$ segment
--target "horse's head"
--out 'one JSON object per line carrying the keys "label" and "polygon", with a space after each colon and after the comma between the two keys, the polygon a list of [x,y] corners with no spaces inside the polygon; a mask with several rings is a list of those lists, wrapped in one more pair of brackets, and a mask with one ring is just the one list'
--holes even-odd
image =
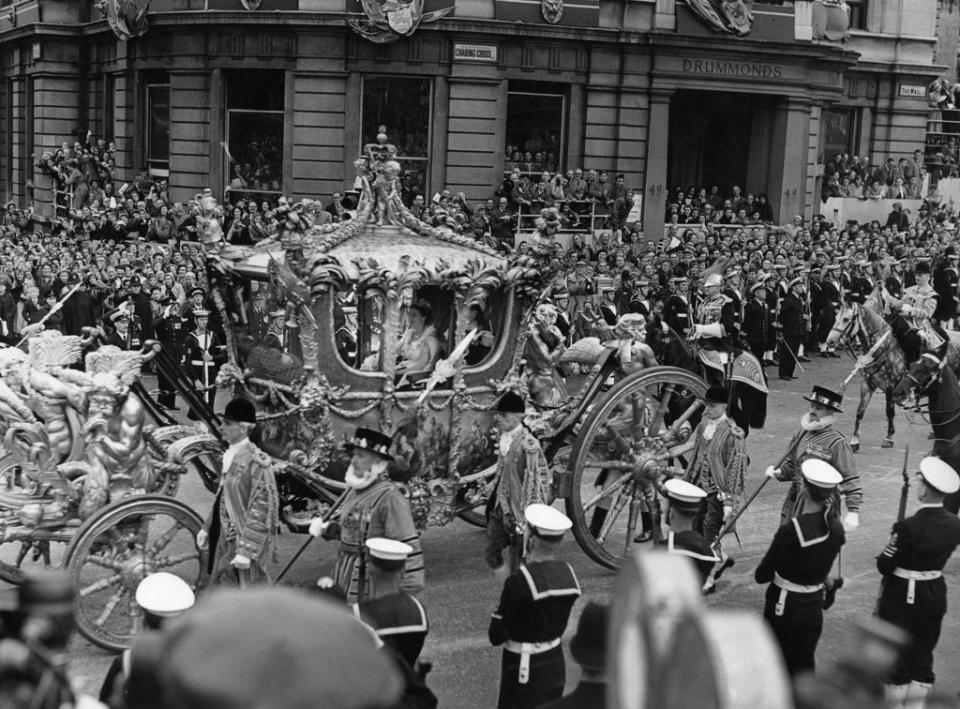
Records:
{"label": "horse's head", "polygon": [[944,365],[944,360],[931,353],[925,353],[915,362],[910,367],[893,389],[892,396],[896,404],[902,405],[911,393],[915,393],[918,399],[938,377]]}
{"label": "horse's head", "polygon": [[836,347],[842,341],[847,341],[854,337],[861,325],[859,315],[859,306],[854,303],[848,303],[838,312],[833,326],[826,339],[824,344],[829,347]]}

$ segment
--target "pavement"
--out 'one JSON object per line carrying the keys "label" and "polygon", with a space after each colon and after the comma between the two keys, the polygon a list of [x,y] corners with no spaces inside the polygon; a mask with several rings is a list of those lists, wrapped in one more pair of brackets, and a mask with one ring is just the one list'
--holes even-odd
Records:
{"label": "pavement", "polygon": [[[500,592],[482,559],[484,531],[459,520],[444,527],[427,529],[423,537],[428,584],[420,596],[430,616],[431,628],[422,657],[434,664],[427,681],[445,707],[481,708],[495,706],[499,675],[500,649],[489,646],[486,629]],[[893,449],[880,448],[886,429],[882,395],[874,398],[864,420],[857,460],[865,492],[860,529],[850,534],[842,554],[842,573],[846,583],[826,618],[817,658],[821,667],[832,662],[848,637],[851,619],[873,612],[880,581],[873,561],[886,544],[897,512],[904,447],[909,444],[911,471],[929,449],[929,426],[914,414],[909,419],[898,409]],[[746,444],[751,460],[747,488],[752,491],[762,480],[763,470],[781,455],[808,405],[802,399],[815,383],[836,388],[853,367],[852,359],[814,359],[794,382],[781,382],[769,368],[771,392],[766,428],[751,433]],[[717,593],[704,601],[708,607],[762,612],[764,587],[754,584],[753,573],[776,529],[786,484],[769,483],[738,524],[742,548],[731,542],[737,565],[725,574]],[[935,658],[939,676],[936,689],[955,695],[960,689],[960,677],[951,671],[960,659],[960,615],[949,609]],[[585,599],[609,596],[615,584],[616,573],[592,563],[572,540],[565,543],[561,556],[573,564],[581,582]],[[78,637],[71,645],[71,673],[81,680],[87,691],[96,692],[112,656]],[[335,555],[335,545],[317,540],[300,559],[285,580],[297,585],[311,585]],[[214,500],[197,479],[186,479],[177,496],[205,516]],[[853,381],[837,426],[849,436],[852,431],[859,381]],[[278,568],[292,556],[305,537],[286,533],[281,536]],[[958,600],[960,581],[956,563],[951,561],[945,569],[951,609]],[[573,687],[580,673],[568,656],[567,687]],[[577,603],[565,639],[570,640],[584,602]],[[912,491],[908,513],[917,505]],[[13,593],[0,588],[0,596]]]}

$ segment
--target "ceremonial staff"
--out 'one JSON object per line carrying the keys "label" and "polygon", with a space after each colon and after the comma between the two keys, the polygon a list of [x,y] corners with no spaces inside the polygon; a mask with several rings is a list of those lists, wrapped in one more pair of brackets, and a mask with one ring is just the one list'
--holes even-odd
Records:
{"label": "ceremonial staff", "polygon": [[[737,511],[723,526],[719,532],[715,540],[711,546],[717,548],[722,537],[731,531],[738,520],[768,482],[771,478],[765,476],[763,480],[741,507]],[[804,432],[802,429],[793,436],[787,449],[773,467],[778,468],[782,466],[793,453],[797,446]]]}
{"label": "ceremonial staff", "polygon": [[37,328],[36,326],[44,324],[50,317],[61,309],[66,301],[81,287],[82,282],[76,284],[67,294],[51,307],[50,311],[38,322],[26,327],[31,328],[31,332],[26,333],[17,344],[16,347],[19,347],[25,343]]}

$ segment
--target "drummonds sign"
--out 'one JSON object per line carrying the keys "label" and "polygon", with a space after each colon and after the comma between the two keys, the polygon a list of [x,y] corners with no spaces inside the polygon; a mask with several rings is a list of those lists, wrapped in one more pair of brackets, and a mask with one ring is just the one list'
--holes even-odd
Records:
{"label": "drummonds sign", "polygon": [[757,62],[749,62],[726,60],[716,60],[682,59],[681,69],[684,73],[688,73],[745,78],[777,79],[783,77],[783,69],[780,65]]}

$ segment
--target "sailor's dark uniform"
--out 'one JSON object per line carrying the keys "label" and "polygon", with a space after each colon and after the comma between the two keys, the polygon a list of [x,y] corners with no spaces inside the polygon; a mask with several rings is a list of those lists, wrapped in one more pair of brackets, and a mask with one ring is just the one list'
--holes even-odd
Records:
{"label": "sailor's dark uniform", "polygon": [[822,631],[823,613],[824,582],[845,539],[844,529],[837,517],[824,511],[797,516],[778,529],[769,549],[755,572],[756,583],[769,583],[765,599],[764,616],[770,625],[777,639],[787,668],[791,675],[806,671],[813,671],[815,667],[815,651]]}
{"label": "sailor's dark uniform", "polygon": [[562,697],[565,680],[565,667],[561,638],[568,622],[572,606],[581,594],[579,583],[571,566],[565,562],[553,560],[522,565],[505,582],[498,607],[492,616],[488,632],[490,641],[494,646],[503,645],[498,709],[529,709]]}
{"label": "sailor's dark uniform", "polygon": [[424,644],[429,628],[427,615],[421,603],[413,596],[402,591],[378,598],[362,602],[355,612],[359,614],[359,618],[374,630],[382,642],[400,655],[411,668],[415,668]]}
{"label": "sailor's dark uniform", "polygon": [[699,574],[701,585],[705,582],[715,564],[720,561],[701,534],[693,530],[686,530],[677,533],[669,532],[666,539],[660,543],[665,546],[668,553],[685,556],[692,560]]}
{"label": "sailor's dark uniform", "polygon": [[882,588],[878,606],[878,617],[906,629],[912,638],[911,644],[901,655],[891,678],[891,684],[900,685],[913,681],[932,684],[936,678],[933,669],[933,652],[939,638],[947,604],[946,584],[941,571],[960,542],[960,519],[939,505],[923,505],[914,515],[894,524],[891,541],[877,558],[877,567],[883,576]]}

